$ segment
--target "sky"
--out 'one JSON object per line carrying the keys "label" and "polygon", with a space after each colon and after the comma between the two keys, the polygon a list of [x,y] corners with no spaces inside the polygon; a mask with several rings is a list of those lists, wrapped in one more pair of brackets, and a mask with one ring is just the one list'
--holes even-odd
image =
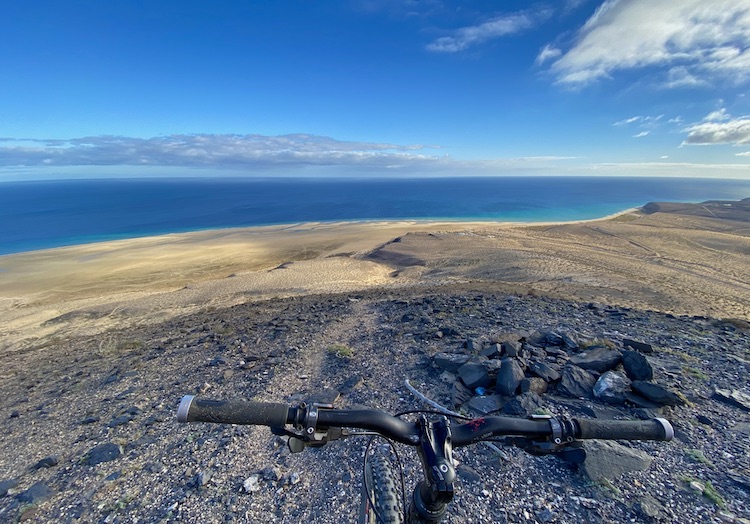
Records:
{"label": "sky", "polygon": [[181,176],[408,176],[488,175],[603,175],[692,176],[750,179],[750,0],[635,0],[463,1],[439,0],[173,1],[27,0],[1,4],[0,18],[0,180],[99,177]]}

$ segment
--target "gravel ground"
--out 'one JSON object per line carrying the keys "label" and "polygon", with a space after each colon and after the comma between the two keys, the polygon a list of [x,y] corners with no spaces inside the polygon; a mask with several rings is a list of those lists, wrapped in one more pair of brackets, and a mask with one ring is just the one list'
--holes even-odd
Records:
{"label": "gravel ground", "polygon": [[[481,445],[457,450],[459,481],[447,522],[750,522],[750,416],[746,410],[715,399],[714,388],[747,390],[750,365],[750,336],[742,321],[729,322],[525,296],[515,296],[448,287],[278,299],[209,311],[128,332],[112,332],[96,338],[69,339],[6,356],[0,383],[0,522],[354,522],[358,511],[364,437],[352,438],[293,455],[267,428],[176,423],[175,410],[182,395],[296,402],[319,395],[338,396],[336,407],[368,406],[393,412],[423,407],[402,385],[406,378],[425,395],[447,406],[452,388],[431,358],[438,352],[463,351],[464,340],[543,331],[574,333],[578,338],[607,339],[618,345],[627,337],[653,344],[656,352],[648,357],[655,370],[655,381],[680,392],[690,402],[685,406],[660,410],[674,424],[677,437],[671,442],[621,442],[654,457],[649,469],[594,483],[577,467],[550,457],[534,457],[512,447],[496,451]],[[635,409],[545,395],[543,405],[553,413],[636,419]],[[409,491],[418,474],[416,455],[399,445]]]}

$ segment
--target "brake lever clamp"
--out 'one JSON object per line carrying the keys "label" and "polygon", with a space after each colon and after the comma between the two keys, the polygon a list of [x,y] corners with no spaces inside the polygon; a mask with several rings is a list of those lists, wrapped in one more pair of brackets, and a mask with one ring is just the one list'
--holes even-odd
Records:
{"label": "brake lever clamp", "polygon": [[297,409],[298,416],[295,422],[295,431],[284,428],[272,428],[272,433],[280,435],[285,435],[289,437],[287,444],[291,453],[296,453],[301,452],[307,447],[321,447],[331,440],[336,440],[347,436],[349,433],[341,428],[328,428],[324,431],[321,431],[317,428],[319,409],[333,409],[333,405],[324,403],[313,403],[309,404],[301,403]]}
{"label": "brake lever clamp", "polygon": [[550,425],[550,438],[543,440],[537,440],[522,437],[510,438],[510,443],[532,455],[543,455],[552,454],[565,462],[576,463],[581,463],[585,460],[586,454],[581,442],[575,439],[575,426],[572,421],[564,418],[559,419],[549,415],[532,415],[528,418],[535,420],[548,420]]}

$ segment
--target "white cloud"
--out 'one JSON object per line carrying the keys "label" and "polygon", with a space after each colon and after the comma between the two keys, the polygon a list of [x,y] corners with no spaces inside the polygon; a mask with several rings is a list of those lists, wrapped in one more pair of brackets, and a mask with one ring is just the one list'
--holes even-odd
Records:
{"label": "white cloud", "polygon": [[548,44],[543,47],[540,51],[535,61],[536,65],[541,65],[547,61],[554,59],[558,57],[562,54],[562,51]]}
{"label": "white cloud", "polygon": [[633,138],[639,138],[647,136],[651,132],[647,131],[642,131],[633,136]]}
{"label": "white cloud", "polygon": [[664,116],[663,114],[653,116],[645,116],[641,115],[628,118],[615,122],[612,126],[622,126],[630,124],[637,123],[643,127],[652,127],[662,120]]}
{"label": "white cloud", "polygon": [[660,156],[660,159],[668,159],[669,157],[669,155],[664,155]]}
{"label": "white cloud", "polygon": [[516,13],[504,15],[491,19],[477,25],[464,27],[455,30],[452,35],[438,38],[426,46],[427,50],[435,52],[452,53],[463,51],[471,46],[504,36],[518,33],[535,25],[539,20],[546,19],[549,15],[548,11],[532,12],[523,11]]}
{"label": "white cloud", "polygon": [[621,126],[637,122],[644,118],[645,117],[639,116],[635,116],[625,119],[624,119],[614,123],[613,126]]}
{"label": "white cloud", "polygon": [[750,117],[742,117],[735,119],[722,122],[708,120],[691,126],[685,130],[688,134],[683,144],[698,145],[723,144],[732,144],[737,146],[750,144]]}
{"label": "white cloud", "polygon": [[730,120],[731,116],[727,113],[725,107],[720,109],[712,112],[707,115],[704,119],[704,121],[716,121],[714,122]]}
{"label": "white cloud", "polygon": [[640,1],[606,0],[581,29],[572,48],[552,64],[551,69],[560,84],[579,86],[610,77],[619,71],[652,67],[662,67],[665,75],[660,82],[667,87],[697,86],[723,79],[735,83],[750,79],[750,0],[656,0]]}
{"label": "white cloud", "polygon": [[750,151],[744,151],[746,152],[736,153],[735,156],[739,156],[746,157],[744,156],[750,157]]}

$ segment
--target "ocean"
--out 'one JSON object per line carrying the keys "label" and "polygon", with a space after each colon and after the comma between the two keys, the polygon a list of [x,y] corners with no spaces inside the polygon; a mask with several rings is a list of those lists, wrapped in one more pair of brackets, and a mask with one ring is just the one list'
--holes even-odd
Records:
{"label": "ocean", "polygon": [[0,255],[92,242],[200,230],[307,222],[416,219],[429,220],[480,220],[525,222],[564,221],[598,218],[654,201],[679,201],[696,202],[712,199],[737,199],[750,197],[750,181],[707,179],[584,177],[456,177],[452,178],[317,178],[248,178],[102,179],[16,182],[0,183]]}

